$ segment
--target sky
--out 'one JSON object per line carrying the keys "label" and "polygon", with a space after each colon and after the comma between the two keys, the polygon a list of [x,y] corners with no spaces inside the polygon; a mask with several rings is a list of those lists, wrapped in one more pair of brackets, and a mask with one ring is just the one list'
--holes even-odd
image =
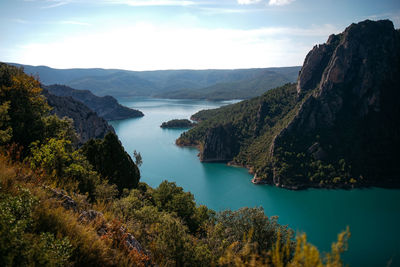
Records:
{"label": "sky", "polygon": [[400,28],[400,0],[394,0],[0,0],[0,61],[34,65],[44,65],[56,68],[112,68],[132,70],[193,69],[227,69],[295,66],[302,65],[306,55],[314,45],[324,43],[331,33],[341,33],[348,25],[367,19],[389,19],[393,21],[395,28]]}

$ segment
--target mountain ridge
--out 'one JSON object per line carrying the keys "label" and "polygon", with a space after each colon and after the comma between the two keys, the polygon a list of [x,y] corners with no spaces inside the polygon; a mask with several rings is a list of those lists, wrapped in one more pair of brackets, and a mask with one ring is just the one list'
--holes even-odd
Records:
{"label": "mountain ridge", "polygon": [[129,118],[141,117],[145,115],[140,110],[133,109],[120,105],[116,99],[111,96],[107,96],[99,97],[93,94],[88,90],[79,90],[63,85],[53,84],[55,85],[43,86],[51,93],[58,96],[70,96],[76,100],[82,102],[94,111],[101,117],[107,120],[119,120]]}
{"label": "mountain ridge", "polygon": [[[350,26],[342,33],[330,36],[326,44],[316,46],[308,53],[296,84],[291,84],[271,90],[260,97],[219,109],[199,112],[191,118],[201,120],[197,127],[183,134],[176,142],[180,145],[198,145],[200,149],[200,158],[204,161],[220,159],[248,167],[255,175],[253,181],[293,189],[312,187],[333,188],[350,188],[364,186],[400,186],[398,176],[400,170],[396,163],[396,152],[400,147],[400,111],[396,101],[399,97],[398,87],[400,83],[400,32],[394,29],[392,22],[385,20],[376,22],[367,20]],[[231,129],[231,140],[240,147],[228,157],[222,152],[230,148],[229,139],[223,134],[215,134],[216,129],[225,128]]]}
{"label": "mountain ridge", "polygon": [[[255,91],[258,95],[269,89],[282,84],[295,81],[300,67],[265,68],[243,69],[234,69],[184,70],[140,71],[134,71],[111,69],[54,69],[43,66],[35,66],[10,63],[12,65],[24,68],[27,74],[40,76],[42,84],[64,84],[73,88],[81,90],[90,90],[93,94],[101,96],[107,95],[111,95],[118,98],[125,97],[145,96],[150,97],[174,97],[173,94],[179,93],[179,97],[203,99],[207,98],[208,92],[203,93],[203,88],[208,88],[219,84],[226,88],[221,88],[217,87],[213,89],[217,94],[212,100],[225,99],[238,99],[249,98],[253,96]],[[270,74],[269,80],[264,81],[265,85],[259,86],[247,86],[245,80],[251,80],[267,71]],[[231,94],[236,91],[241,93],[236,96]]]}

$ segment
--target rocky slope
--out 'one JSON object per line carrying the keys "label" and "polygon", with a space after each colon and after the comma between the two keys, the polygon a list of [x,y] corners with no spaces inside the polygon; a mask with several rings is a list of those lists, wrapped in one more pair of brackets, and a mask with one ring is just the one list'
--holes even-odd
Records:
{"label": "rocky slope", "polygon": [[106,120],[98,116],[96,112],[93,111],[81,102],[77,101],[71,97],[65,96],[57,96],[50,93],[46,90],[43,90],[43,94],[47,99],[49,105],[53,108],[52,112],[54,113],[59,117],[68,117],[73,119],[74,127],[78,134],[79,140],[79,144],[82,144],[93,138],[103,138],[109,132],[115,132],[113,128],[108,124]]}
{"label": "rocky slope", "polygon": [[[251,167],[257,178],[256,181],[293,189],[309,187],[326,187],[331,188],[365,186],[399,186],[400,166],[396,163],[400,149],[400,107],[397,102],[400,96],[400,34],[389,20],[375,21],[366,20],[357,24],[352,24],[341,34],[330,36],[326,44],[315,46],[307,55],[296,85],[284,89],[296,93],[296,100],[291,102],[290,111],[284,110],[282,105],[274,105],[273,96],[283,89],[274,89],[259,98],[238,105],[248,105],[247,110],[243,108],[239,116],[232,113],[230,118],[226,119],[229,109],[241,109],[237,108],[224,108],[214,111],[204,112],[194,115],[204,120],[196,128],[181,136],[177,143],[185,144],[196,143],[200,144],[202,158],[206,160],[205,148],[214,143],[216,138],[210,143],[206,133],[224,125],[232,124],[232,135],[240,147],[239,152],[230,157],[234,163]],[[281,95],[278,101],[286,101],[288,96]],[[220,159],[226,159],[225,154],[219,154]]]}
{"label": "rocky slope", "polygon": [[129,118],[141,117],[145,115],[141,111],[133,109],[120,105],[116,99],[111,96],[107,96],[99,97],[93,94],[87,90],[78,90],[71,88],[67,86],[55,84],[55,85],[44,86],[48,91],[54,95],[61,96],[69,96],[83,103],[98,114],[101,118],[102,117],[107,120],[119,120]]}

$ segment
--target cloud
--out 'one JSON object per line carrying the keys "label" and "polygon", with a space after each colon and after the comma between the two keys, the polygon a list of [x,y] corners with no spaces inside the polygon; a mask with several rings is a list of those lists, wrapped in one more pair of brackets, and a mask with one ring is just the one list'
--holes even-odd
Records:
{"label": "cloud", "polygon": [[279,6],[288,5],[296,0],[269,0],[269,3],[267,3],[271,6]]}
{"label": "cloud", "polygon": [[188,6],[197,5],[197,3],[193,1],[181,0],[118,0],[114,1],[106,0],[105,3],[112,4],[120,4],[132,6]]}
{"label": "cloud", "polygon": [[261,2],[261,0],[237,0],[238,3],[242,5],[248,5],[255,4]]}
{"label": "cloud", "polygon": [[16,57],[12,61],[35,65],[47,65],[58,68],[85,67],[119,68],[134,70],[179,69],[207,69],[214,68],[219,69],[248,68],[301,65],[307,52],[315,45],[316,41],[320,43],[324,42],[331,33],[335,32],[333,27],[329,25],[316,26],[309,28],[262,28],[246,30],[232,29],[215,29],[188,27],[170,27],[146,23],[140,23],[133,26],[128,26],[103,32],[84,34],[73,36],[67,36],[63,39],[48,43],[32,43],[22,46]]}
{"label": "cloud", "polygon": [[68,1],[60,1],[54,0],[56,1],[49,1],[54,3],[46,6],[43,6],[42,9],[47,9],[59,7],[65,5],[69,3]]}

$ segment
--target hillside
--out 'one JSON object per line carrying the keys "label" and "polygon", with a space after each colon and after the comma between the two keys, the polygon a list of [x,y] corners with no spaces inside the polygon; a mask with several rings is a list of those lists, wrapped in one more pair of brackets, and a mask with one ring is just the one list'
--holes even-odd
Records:
{"label": "hillside", "polygon": [[129,118],[141,117],[145,115],[138,110],[133,109],[120,105],[116,99],[111,96],[107,96],[99,97],[93,94],[87,90],[78,90],[62,85],[51,85],[47,86],[44,86],[44,88],[54,95],[61,96],[69,96],[76,100],[81,102],[97,113],[101,117],[107,120],[119,120]]}
{"label": "hillside", "polygon": [[53,84],[63,84],[81,90],[90,90],[93,94],[101,96],[110,95],[118,98],[123,97],[131,97],[140,96],[170,98],[186,98],[209,99],[215,100],[222,99],[242,99],[260,95],[267,90],[286,83],[295,81],[300,67],[269,68],[251,69],[221,70],[171,70],[149,71],[132,71],[109,69],[54,69],[44,66],[34,66],[12,63],[12,65],[23,67],[26,73],[39,76],[41,83],[46,85]]}
{"label": "hillside", "polygon": [[[236,211],[229,210],[216,213],[205,206],[195,204],[194,195],[173,183],[164,180],[157,188],[152,188],[144,183],[139,183],[140,172],[138,167],[125,150],[115,134],[111,132],[102,139],[88,141],[79,149],[72,145],[75,136],[69,120],[62,119],[50,114],[50,108],[43,96],[39,81],[27,75],[20,69],[1,63],[0,70],[0,266],[234,266],[300,266],[307,261],[313,266],[343,266],[340,255],[346,250],[349,230],[338,235],[338,242],[332,245],[332,251],[321,257],[317,248],[307,242],[305,233],[294,237],[294,231],[286,226],[278,224],[276,216],[267,217],[262,208],[242,208]],[[73,99],[56,96],[58,100]]]}
{"label": "hillside", "polygon": [[342,34],[330,36],[326,44],[316,46],[308,53],[296,84],[290,84],[269,91],[262,96],[218,109],[200,112],[191,117],[200,121],[198,126],[181,135],[177,141],[178,145],[197,145],[200,149],[200,158],[204,161],[226,161],[248,167],[255,175],[253,182],[271,184],[282,187],[296,189],[311,187],[336,188],[349,188],[361,186],[379,186],[396,187],[400,186],[400,168],[396,161],[400,145],[400,108],[396,102],[399,98],[400,70],[400,32],[394,29],[392,22],[386,20],[374,22],[369,20],[350,25]]}
{"label": "hillside", "polygon": [[281,68],[273,68],[267,69],[255,74],[254,76],[243,80],[232,82],[219,83],[203,88],[200,90],[191,89],[187,90],[178,90],[159,94],[158,97],[177,99],[196,99],[217,100],[246,99],[262,95],[264,93],[268,90],[287,83],[296,81],[296,79],[300,70],[300,67],[283,67]]}
{"label": "hillside", "polygon": [[44,89],[43,94],[46,98],[49,105],[52,109],[51,113],[56,115],[61,118],[67,117],[73,120],[73,125],[75,130],[78,135],[78,145],[81,145],[92,139],[104,138],[107,133],[111,132],[115,133],[113,127],[108,124],[103,118],[98,116],[98,114],[79,101],[77,101],[71,97],[61,96],[57,96],[50,93]]}

